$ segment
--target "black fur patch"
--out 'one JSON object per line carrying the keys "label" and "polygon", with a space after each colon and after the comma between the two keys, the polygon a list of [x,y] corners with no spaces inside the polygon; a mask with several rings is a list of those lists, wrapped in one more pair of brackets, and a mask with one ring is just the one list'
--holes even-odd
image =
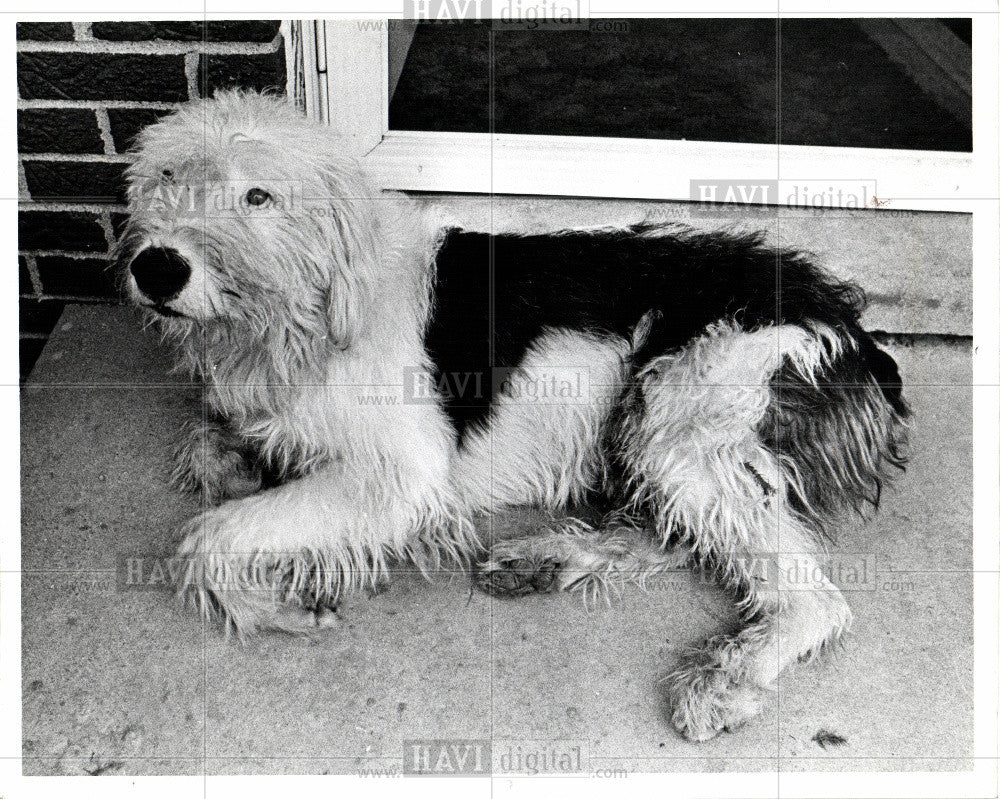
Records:
{"label": "black fur patch", "polygon": [[[491,368],[518,366],[532,342],[549,329],[569,329],[629,339],[636,324],[649,311],[660,312],[644,344],[634,355],[633,369],[640,369],[648,360],[684,346],[718,319],[733,319],[748,330],[766,324],[819,322],[855,336],[861,331],[857,322],[865,300],[860,289],[835,280],[798,252],[772,249],[763,243],[763,234],[699,233],[682,226],[641,225],[616,230],[572,231],[542,235],[496,235],[450,230],[438,253],[434,311],[425,337],[449,414],[461,437],[470,426],[485,423],[494,394]],[[878,371],[879,382],[898,380],[892,360],[876,349],[866,355],[862,368]]]}
{"label": "black fur patch", "polygon": [[905,424],[910,412],[902,397],[900,376],[894,360],[875,345],[867,333],[856,331],[857,349],[848,350],[829,367],[817,374],[815,386],[787,365],[777,372],[771,382],[771,402],[758,432],[764,445],[774,453],[793,459],[805,496],[790,496],[793,505],[817,530],[833,537],[829,524],[850,510],[863,515],[867,507],[878,508],[883,486],[892,468],[903,469],[907,461]]}

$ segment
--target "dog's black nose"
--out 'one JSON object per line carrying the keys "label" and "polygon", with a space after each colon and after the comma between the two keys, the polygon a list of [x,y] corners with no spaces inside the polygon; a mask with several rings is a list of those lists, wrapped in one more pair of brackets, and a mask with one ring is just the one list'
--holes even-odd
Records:
{"label": "dog's black nose", "polygon": [[129,267],[139,289],[152,300],[159,302],[166,301],[179,293],[187,282],[191,272],[189,264],[176,250],[156,247],[143,250],[134,258]]}

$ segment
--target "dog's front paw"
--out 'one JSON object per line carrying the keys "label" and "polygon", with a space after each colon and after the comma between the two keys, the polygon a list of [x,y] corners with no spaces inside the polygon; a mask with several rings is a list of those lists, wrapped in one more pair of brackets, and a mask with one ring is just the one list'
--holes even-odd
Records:
{"label": "dog's front paw", "polygon": [[760,713],[763,691],[759,687],[734,680],[731,672],[704,657],[704,653],[697,653],[688,657],[682,666],[665,678],[672,723],[678,731],[690,740],[698,742],[707,741],[723,731],[732,732]]}
{"label": "dog's front paw", "polygon": [[186,604],[196,607],[206,620],[220,619],[228,632],[234,632],[242,639],[266,628],[298,634],[307,634],[338,625],[339,620],[332,594],[321,566],[322,560],[316,553],[275,551],[250,547],[244,542],[266,540],[267,530],[254,528],[260,523],[259,500],[255,497],[231,502],[205,511],[190,520],[182,530],[182,540],[177,553],[181,563],[176,590]]}
{"label": "dog's front paw", "polygon": [[262,489],[263,481],[261,469],[248,459],[237,436],[218,423],[205,420],[196,420],[183,426],[180,441],[174,452],[174,467],[171,477],[172,484],[181,491],[200,492],[207,504],[217,504],[227,499],[243,498]]}
{"label": "dog's front paw", "polygon": [[176,590],[185,605],[192,606],[207,620],[222,618],[228,631],[232,630],[242,637],[257,630],[259,596],[255,602],[245,601],[243,589],[249,582],[249,562],[247,558],[232,551],[231,522],[227,507],[206,510],[191,519],[181,529],[181,543],[176,553],[181,564]]}

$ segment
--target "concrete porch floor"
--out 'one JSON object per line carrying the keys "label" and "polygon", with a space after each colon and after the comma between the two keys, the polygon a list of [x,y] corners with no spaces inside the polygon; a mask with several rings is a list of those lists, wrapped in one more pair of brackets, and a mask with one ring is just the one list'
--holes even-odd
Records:
{"label": "concrete porch floor", "polygon": [[[840,552],[874,554],[880,576],[874,589],[849,593],[856,620],[853,633],[840,653],[784,674],[762,717],[741,730],[698,746],[684,741],[668,725],[657,680],[684,646],[724,629],[734,618],[729,597],[715,587],[678,573],[647,594],[628,587],[610,607],[585,608],[577,596],[548,595],[503,602],[472,591],[467,576],[428,582],[404,575],[378,596],[356,595],[343,608],[341,626],[312,641],[266,634],[241,647],[179,606],[167,592],[121,588],[115,571],[121,557],[170,551],[178,526],[196,511],[197,502],[168,488],[170,445],[197,389],[169,372],[167,358],[128,309],[69,305],[22,394],[23,772],[29,774],[358,773],[360,769],[400,769],[404,739],[493,739],[497,748],[563,739],[582,742],[590,769],[626,768],[631,772],[719,770],[958,770],[970,768],[972,749],[972,449],[971,362],[969,345],[923,342],[890,348],[900,364],[916,420],[911,468],[887,494],[875,520],[848,526],[840,535]],[[496,527],[532,523],[527,513],[493,520]],[[821,730],[845,739],[823,749]]]}

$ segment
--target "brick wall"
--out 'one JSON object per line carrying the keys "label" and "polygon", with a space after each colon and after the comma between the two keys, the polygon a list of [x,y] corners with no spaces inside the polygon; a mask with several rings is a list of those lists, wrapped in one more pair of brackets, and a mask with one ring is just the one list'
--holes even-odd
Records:
{"label": "brick wall", "polygon": [[183,100],[211,95],[217,88],[285,88],[286,75],[284,46],[277,21],[17,23],[18,114],[20,331],[22,377],[28,373],[66,302],[107,302],[117,300],[107,268],[107,254],[124,219],[122,172],[128,161],[127,152],[136,132]]}

